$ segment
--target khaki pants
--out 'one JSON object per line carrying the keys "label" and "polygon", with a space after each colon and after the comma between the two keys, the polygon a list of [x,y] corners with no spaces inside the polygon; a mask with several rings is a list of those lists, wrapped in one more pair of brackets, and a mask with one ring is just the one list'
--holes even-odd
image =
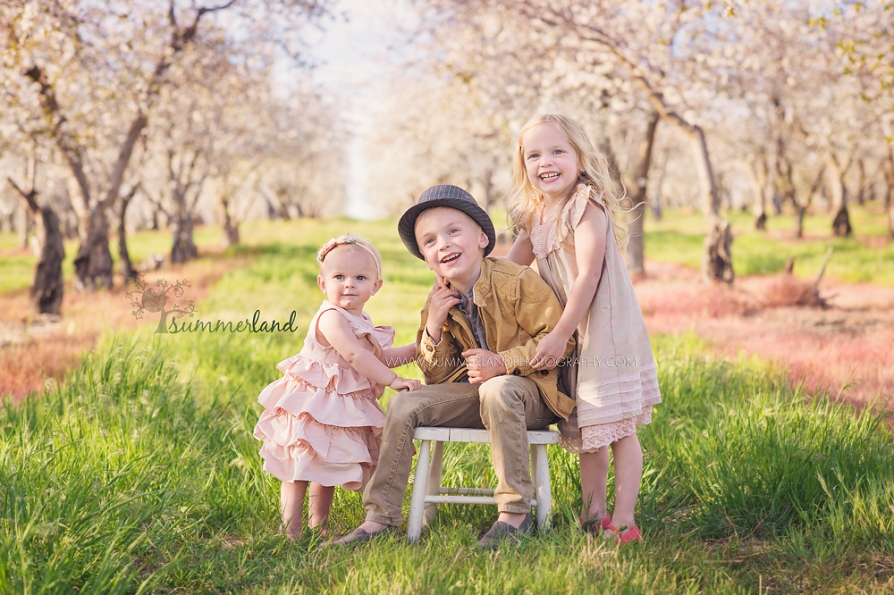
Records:
{"label": "khaki pants", "polygon": [[494,494],[499,512],[529,513],[534,488],[529,473],[529,460],[526,429],[546,429],[556,418],[542,399],[535,383],[530,378],[502,375],[480,384],[452,383],[425,385],[415,391],[397,393],[388,404],[378,467],[364,490],[363,500],[368,520],[394,526],[401,524],[401,507],[411,471],[413,451],[412,442],[414,428],[422,426],[480,428],[489,429],[493,464],[499,481]]}

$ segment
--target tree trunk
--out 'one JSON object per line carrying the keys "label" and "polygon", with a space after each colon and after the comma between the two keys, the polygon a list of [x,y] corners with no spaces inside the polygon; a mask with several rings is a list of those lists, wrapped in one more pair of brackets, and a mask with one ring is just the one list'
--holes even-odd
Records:
{"label": "tree trunk", "polygon": [[838,209],[832,223],[833,235],[840,237],[848,237],[852,235],[853,230],[850,221],[849,214],[846,203],[842,203]]}
{"label": "tree trunk", "polygon": [[629,241],[627,247],[628,260],[627,267],[632,278],[645,277],[644,258],[644,222],[649,171],[657,126],[660,117],[658,113],[653,111],[649,117],[646,134],[640,145],[637,168],[635,174],[635,190],[630,196],[631,208],[628,218],[628,235]]}
{"label": "tree trunk", "polygon": [[827,188],[834,218],[832,224],[832,230],[834,235],[840,237],[849,237],[852,233],[847,204],[846,191],[845,191],[842,172],[844,168],[840,164],[834,156],[830,156],[826,164]]}
{"label": "tree trunk", "polygon": [[860,159],[857,161],[858,171],[858,183],[856,197],[857,204],[861,206],[865,204],[866,195],[867,177],[865,167],[864,159]]}
{"label": "tree trunk", "polygon": [[232,223],[228,222],[224,227],[225,236],[224,241],[224,247],[226,248],[240,244],[240,237],[238,224],[234,222]]}
{"label": "tree trunk", "polygon": [[79,291],[84,289],[93,290],[99,285],[111,290],[112,284],[113,263],[109,247],[108,232],[108,222],[105,208],[101,204],[91,209],[87,231],[86,239],[82,241],[74,261],[76,276],[76,287]]}
{"label": "tree trunk", "polygon": [[224,235],[222,243],[224,248],[232,246],[238,245],[240,241],[238,222],[231,214],[229,208],[230,201],[226,192],[221,192],[220,199],[221,219],[222,217]]}
{"label": "tree trunk", "polygon": [[14,216],[17,235],[17,244],[19,249],[27,249],[28,245],[28,233],[32,224],[31,212],[27,205],[21,204],[18,205]]}
{"label": "tree trunk", "polygon": [[753,213],[755,220],[755,229],[765,232],[767,219],[766,210],[766,189],[768,174],[765,162],[761,156],[749,167],[750,179],[752,188],[753,204]]}
{"label": "tree trunk", "polygon": [[183,214],[175,217],[173,224],[173,243],[171,251],[171,262],[177,264],[181,264],[198,257],[198,250],[193,240],[193,233],[194,223],[191,214]]}
{"label": "tree trunk", "polygon": [[64,244],[59,219],[54,210],[49,207],[42,207],[36,215],[37,229],[37,234],[41,250],[30,293],[31,302],[40,314],[47,314],[60,315],[64,291],[62,264],[65,257]]}
{"label": "tree trunk", "polygon": [[634,80],[649,93],[648,97],[653,108],[664,118],[674,124],[690,138],[695,155],[695,166],[697,170],[702,205],[708,224],[708,233],[706,237],[706,249],[703,260],[703,275],[707,281],[722,281],[731,285],[734,279],[731,254],[732,235],[729,224],[719,214],[719,195],[704,132],[698,125],[692,124],[670,109],[661,94],[654,91],[642,76],[634,76]]}
{"label": "tree trunk", "polygon": [[[75,267],[77,276],[76,285],[77,289],[94,288],[97,280],[110,289],[112,282],[112,261],[108,244],[108,222],[105,213],[117,199],[123,177],[137,140],[149,121],[142,110],[138,110],[130,126],[110,175],[110,183],[104,198],[96,203],[92,201],[85,163],[85,147],[63,127],[64,119],[51,82],[49,82],[43,69],[35,65],[22,73],[38,85],[42,110],[51,128],[49,134],[67,161],[74,193],[81,200],[75,202],[80,210],[82,242],[75,260]],[[163,60],[159,62],[159,75],[167,68],[168,62]]]}
{"label": "tree trunk", "polygon": [[792,202],[795,218],[795,234],[798,239],[803,238],[803,222],[807,207],[812,199],[812,191],[804,203],[799,202],[796,195],[792,164],[786,154],[786,140],[784,134],[786,117],[785,110],[780,97],[774,97],[772,101],[776,115],[776,120],[773,127],[775,146],[775,185],[782,197],[781,203]]}
{"label": "tree trunk", "polygon": [[[729,231],[729,224],[719,215],[719,196],[705,136],[703,130],[683,117],[668,104],[662,92],[654,88],[649,80],[641,62],[626,53],[626,44],[605,34],[599,27],[597,22],[579,23],[567,14],[554,9],[549,16],[533,8],[530,15],[551,26],[569,31],[576,31],[580,38],[594,43],[606,49],[617,58],[626,68],[631,81],[644,93],[652,108],[663,119],[667,120],[687,135],[692,141],[704,211],[708,225],[708,231],[703,273],[708,280],[732,283],[734,276],[730,254],[732,237]],[[717,229],[727,231],[714,234]]]}
{"label": "tree trunk", "polygon": [[701,182],[702,203],[708,222],[708,232],[705,243],[706,247],[703,262],[703,275],[707,281],[721,281],[731,285],[734,280],[734,272],[732,262],[731,250],[732,236],[730,224],[719,215],[719,199],[705,137],[700,127],[693,125],[690,134],[696,154],[696,164]]}
{"label": "tree trunk", "polygon": [[494,185],[492,177],[492,173],[489,169],[483,177],[483,184],[484,190],[482,194],[483,195],[484,203],[482,206],[486,211],[490,210],[492,206],[496,201],[497,196],[494,190]]}
{"label": "tree trunk", "polygon": [[721,281],[731,284],[733,280],[733,273],[731,251],[732,235],[730,223],[719,217],[715,217],[705,241],[706,252],[703,258],[703,269],[706,279],[713,281]]}
{"label": "tree trunk", "polygon": [[885,153],[883,161],[884,175],[887,188],[885,203],[888,214],[889,234],[890,239],[894,239],[894,144],[888,144]]}
{"label": "tree trunk", "polygon": [[291,220],[291,215],[289,207],[291,203],[288,189],[284,187],[278,187],[275,192],[278,202],[278,208],[275,213],[271,210],[269,213],[271,221],[277,217],[285,221]]}
{"label": "tree trunk", "polygon": [[118,224],[118,245],[120,264],[125,286],[132,280],[137,277],[137,273],[132,264],[129,254],[126,238],[126,213],[129,205],[136,192],[136,187],[128,196],[122,197],[120,217]]}
{"label": "tree trunk", "polygon": [[805,217],[806,211],[806,207],[800,204],[793,200],[795,212],[795,234],[798,239],[803,239],[803,222]]}
{"label": "tree trunk", "polygon": [[30,299],[39,314],[60,315],[64,289],[62,263],[65,257],[64,244],[58,217],[51,206],[40,207],[37,202],[37,191],[33,188],[36,177],[36,163],[31,162],[31,189],[27,192],[23,191],[11,178],[7,178],[9,183],[21,196],[23,210],[30,212],[34,218],[40,251],[33,281],[30,290]]}
{"label": "tree trunk", "polygon": [[662,218],[664,203],[663,186],[667,171],[667,166],[668,156],[667,151],[665,151],[664,158],[657,181],[653,186],[656,188],[656,193],[654,199],[651,204],[651,208],[653,216],[656,221],[660,221]]}

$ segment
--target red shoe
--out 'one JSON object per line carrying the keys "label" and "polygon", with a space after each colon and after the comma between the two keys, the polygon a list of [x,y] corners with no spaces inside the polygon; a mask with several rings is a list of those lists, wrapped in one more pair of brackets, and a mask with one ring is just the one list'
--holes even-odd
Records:
{"label": "red shoe", "polygon": [[642,537],[639,528],[635,525],[622,531],[611,525],[605,528],[605,538],[614,539],[615,543],[621,545],[636,541],[637,542],[642,541]]}
{"label": "red shoe", "polygon": [[600,519],[579,519],[580,521],[581,529],[585,532],[597,534],[601,534],[602,533],[611,526],[611,516],[607,514]]}

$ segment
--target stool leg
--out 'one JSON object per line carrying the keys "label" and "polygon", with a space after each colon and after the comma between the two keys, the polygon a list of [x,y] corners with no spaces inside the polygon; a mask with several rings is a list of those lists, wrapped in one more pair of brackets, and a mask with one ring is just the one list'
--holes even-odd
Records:
{"label": "stool leg", "polygon": [[420,539],[425,509],[425,498],[428,488],[430,456],[431,441],[423,440],[418,456],[414,480],[408,524],[407,538],[411,543]]}
{"label": "stool leg", "polygon": [[[444,442],[435,441],[432,451],[432,460],[429,474],[428,487],[425,495],[439,495],[440,491],[442,476]],[[426,525],[435,518],[437,511],[437,504],[428,502],[425,506],[425,511],[423,524]]]}
{"label": "stool leg", "polygon": [[535,501],[539,499],[539,487],[538,462],[536,452],[536,445],[529,445],[529,458],[530,474],[534,488],[533,498]]}
{"label": "stool leg", "polygon": [[546,446],[542,444],[531,446],[534,463],[534,477],[535,492],[537,501],[536,514],[537,524],[540,531],[544,531],[548,529],[549,523],[549,517],[551,509],[551,486]]}

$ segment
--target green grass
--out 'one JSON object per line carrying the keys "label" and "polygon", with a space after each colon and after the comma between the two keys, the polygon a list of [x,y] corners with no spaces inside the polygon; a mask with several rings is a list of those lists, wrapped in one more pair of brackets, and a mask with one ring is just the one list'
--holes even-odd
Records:
{"label": "green grass", "polygon": [[[870,205],[862,208],[855,206],[851,208],[852,223],[855,230],[855,238],[836,238],[831,235],[830,218],[825,212],[806,216],[804,226],[808,239],[778,239],[779,232],[787,232],[793,238],[794,223],[792,214],[768,217],[768,232],[754,231],[752,214],[740,211],[724,213],[724,217],[731,223],[734,235],[732,250],[734,271],[739,275],[774,274],[781,272],[789,257],[796,257],[795,275],[805,278],[815,278],[830,245],[835,250],[826,270],[827,275],[848,282],[870,282],[894,287],[894,242],[884,240],[887,236],[887,220],[879,205]],[[705,220],[701,214],[678,211],[666,211],[661,221],[655,221],[649,213],[645,222],[645,244],[646,258],[664,262],[673,262],[696,268],[700,267],[704,248]]]}
{"label": "green grass", "polygon": [[[851,216],[857,237],[843,239],[831,237],[829,215],[825,213],[810,214],[805,218],[804,227],[809,237],[823,236],[823,239],[788,240],[772,237],[775,232],[792,232],[794,228],[793,216],[788,213],[768,218],[768,233],[753,230],[753,219],[750,213],[735,210],[724,214],[734,227],[733,262],[736,275],[775,274],[781,272],[789,257],[796,257],[795,274],[805,278],[815,277],[829,245],[834,248],[834,254],[827,268],[827,275],[849,282],[867,282],[894,286],[894,242],[883,241],[887,236],[887,220],[881,206],[873,203],[863,207],[851,206]],[[645,245],[646,258],[700,268],[703,253],[705,220],[701,214],[668,209],[660,222],[647,213]],[[0,294],[27,290],[33,277],[36,260],[31,253],[4,256],[0,262]],[[307,239],[322,242],[330,236],[348,232],[395,226],[395,222],[357,222],[345,217],[309,224],[302,233]],[[249,244],[279,242],[286,246],[294,243],[288,221],[256,222],[242,227],[243,240]],[[170,233],[165,231],[135,233],[128,237],[128,245],[132,260],[136,267],[151,253],[170,254]],[[195,230],[195,240],[200,249],[217,244],[221,238],[220,229],[203,225]],[[383,251],[384,262],[389,262],[395,253],[402,254],[405,249],[396,237],[384,236],[386,245]],[[67,241],[63,273],[67,280],[73,277],[72,262],[78,246],[78,241]],[[0,249],[13,250],[17,242],[15,233],[3,232],[0,236]],[[492,215],[497,231],[507,227],[505,212],[496,209]],[[113,235],[111,248],[117,271],[117,246]],[[866,244],[871,239],[882,246]],[[416,274],[412,272],[410,281],[415,280]]]}
{"label": "green grass", "polygon": [[[274,364],[300,349],[305,325],[323,298],[315,284],[314,248],[333,234],[351,231],[371,238],[385,253],[385,287],[367,306],[376,323],[396,326],[400,343],[413,339],[419,308],[430,286],[430,272],[398,243],[393,224],[336,222],[250,225],[242,251],[256,256],[248,266],[225,275],[197,309],[197,318],[246,318],[257,308],[265,319],[285,319],[295,309],[300,333],[183,334],[153,335],[154,320],[138,333],[108,337],[59,388],[0,411],[0,592],[47,593],[247,592],[252,593],[751,593],[770,588],[783,592],[885,592],[894,580],[894,442],[881,417],[791,391],[778,371],[756,360],[736,364],[712,359],[695,336],[653,338],[665,403],[655,409],[653,424],[640,431],[646,462],[638,515],[646,542],[619,550],[575,532],[572,522],[581,503],[576,459],[555,446],[550,449],[554,510],[552,531],[495,553],[478,553],[473,545],[496,515],[492,507],[443,505],[433,527],[416,546],[396,539],[349,549],[325,548],[312,534],[292,545],[276,535],[279,482],[262,470],[252,429],[258,417],[257,393],[279,375]],[[470,446],[448,449],[444,481],[494,482],[487,447]],[[337,490],[332,516],[334,531],[345,532],[363,520],[359,494]]]}
{"label": "green grass", "polygon": [[[24,253],[18,253],[16,233],[0,232],[0,249],[15,252],[0,257],[0,293],[13,293],[27,290],[32,282],[37,259],[30,250]],[[169,260],[171,244],[171,233],[166,231],[143,231],[128,236],[128,250],[133,266],[137,268],[150,254],[159,253]],[[195,229],[194,240],[199,249],[219,244],[221,240],[221,232],[219,228],[202,226]],[[80,244],[78,239],[64,241],[65,257],[63,264],[63,278],[70,281],[74,275],[73,262]],[[119,269],[117,238],[116,234],[110,234],[110,249],[113,261],[113,271],[117,273]]]}
{"label": "green grass", "polygon": [[31,255],[17,254],[15,255],[4,255],[0,261],[0,270],[2,270],[2,275],[0,275],[0,293],[13,293],[26,290],[30,285],[32,281],[36,264],[36,259]]}

